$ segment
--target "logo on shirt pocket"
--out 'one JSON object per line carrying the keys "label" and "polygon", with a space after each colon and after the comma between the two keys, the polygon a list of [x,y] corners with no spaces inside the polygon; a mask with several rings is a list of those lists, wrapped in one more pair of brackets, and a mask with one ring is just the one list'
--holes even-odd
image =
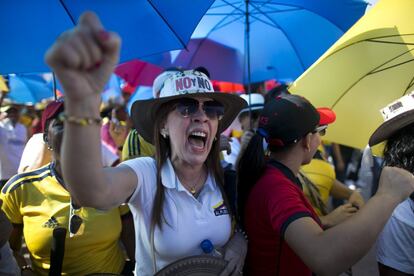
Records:
{"label": "logo on shirt pocket", "polygon": [[215,216],[228,215],[229,213],[229,212],[223,201],[220,201],[219,203],[213,206],[213,209]]}

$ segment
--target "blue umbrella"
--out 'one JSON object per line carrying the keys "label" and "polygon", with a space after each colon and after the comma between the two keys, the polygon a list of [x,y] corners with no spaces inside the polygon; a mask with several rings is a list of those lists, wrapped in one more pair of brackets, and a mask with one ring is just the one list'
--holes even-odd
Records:
{"label": "blue umbrella", "polygon": [[150,58],[151,55],[171,50],[184,48],[201,17],[212,4],[213,0],[125,0],[121,1],[113,0],[53,0],[47,1],[17,0],[15,1],[1,1],[0,8],[0,36],[1,40],[0,47],[0,74],[34,72],[46,72],[50,71],[43,59],[44,53],[61,33],[73,26],[83,11],[91,10],[98,14],[106,28],[118,32],[123,39],[120,63],[135,58]]}
{"label": "blue umbrella", "polygon": [[195,68],[201,65],[208,68],[211,78],[215,80],[226,81],[241,83],[243,74],[243,56],[239,51],[216,42],[209,39],[191,39],[187,46],[186,50],[180,51],[171,66],[187,68]]}
{"label": "blue umbrella", "polygon": [[[227,46],[241,53],[244,57],[244,61],[237,78],[225,80],[243,83],[257,82],[272,79],[287,81],[294,80],[318,58],[347,30],[364,14],[367,3],[363,0],[275,0],[257,1],[249,0],[242,1],[226,0],[216,0],[201,20],[191,38],[207,38]],[[223,66],[218,59],[216,66]],[[196,50],[195,54],[203,54]]]}
{"label": "blue umbrella", "polygon": [[[113,73],[110,77],[101,94],[101,98],[104,103],[108,102],[109,100],[113,100],[117,98],[121,98],[121,81],[119,77],[118,77],[114,74]],[[64,92],[63,87],[62,88],[60,81],[53,77],[47,82],[48,87],[51,91],[56,90],[56,97],[63,96],[64,96]]]}
{"label": "blue umbrella", "polygon": [[26,76],[9,76],[9,84],[10,90],[7,96],[13,103],[22,104],[28,104],[32,105],[36,103],[40,102],[44,99],[51,98],[53,97],[53,91],[47,83],[42,77],[34,75],[30,75]]}

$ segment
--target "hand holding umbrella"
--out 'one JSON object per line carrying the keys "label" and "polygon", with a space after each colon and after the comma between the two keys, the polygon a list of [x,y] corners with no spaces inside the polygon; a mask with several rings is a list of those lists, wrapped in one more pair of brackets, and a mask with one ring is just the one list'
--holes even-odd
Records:
{"label": "hand holding umbrella", "polygon": [[80,101],[89,98],[95,102],[100,100],[100,92],[102,91],[119,59],[120,39],[117,34],[105,31],[98,17],[92,13],[87,12],[82,15],[76,28],[66,32],[62,35],[48,51],[45,58],[50,67],[54,70],[62,85],[65,91],[66,100]]}

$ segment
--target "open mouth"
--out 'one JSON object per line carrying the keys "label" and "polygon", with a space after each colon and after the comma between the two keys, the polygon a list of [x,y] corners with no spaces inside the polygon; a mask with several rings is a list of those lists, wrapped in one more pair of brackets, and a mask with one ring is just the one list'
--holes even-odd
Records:
{"label": "open mouth", "polygon": [[202,131],[194,131],[190,133],[188,140],[190,144],[191,145],[195,147],[200,149],[204,148],[205,145],[207,140],[207,133]]}

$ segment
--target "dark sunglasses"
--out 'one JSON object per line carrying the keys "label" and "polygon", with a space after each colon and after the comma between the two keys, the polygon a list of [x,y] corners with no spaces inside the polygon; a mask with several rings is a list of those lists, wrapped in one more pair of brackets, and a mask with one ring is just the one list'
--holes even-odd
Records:
{"label": "dark sunglasses", "polygon": [[314,133],[312,134],[319,133],[320,136],[324,136],[326,133],[326,132],[328,125],[323,125],[316,127],[314,131],[311,132]]}
{"label": "dark sunglasses", "polygon": [[197,113],[201,104],[202,109],[208,118],[212,120],[221,120],[224,115],[224,106],[219,102],[214,100],[210,101],[206,101],[202,103],[195,99],[189,98],[185,98],[177,101],[175,105],[175,109],[184,117],[188,117],[193,115]]}
{"label": "dark sunglasses", "polygon": [[76,209],[72,202],[70,202],[70,213],[69,224],[69,228],[70,236],[76,235],[80,228],[83,222],[82,218],[78,215],[74,213]]}

